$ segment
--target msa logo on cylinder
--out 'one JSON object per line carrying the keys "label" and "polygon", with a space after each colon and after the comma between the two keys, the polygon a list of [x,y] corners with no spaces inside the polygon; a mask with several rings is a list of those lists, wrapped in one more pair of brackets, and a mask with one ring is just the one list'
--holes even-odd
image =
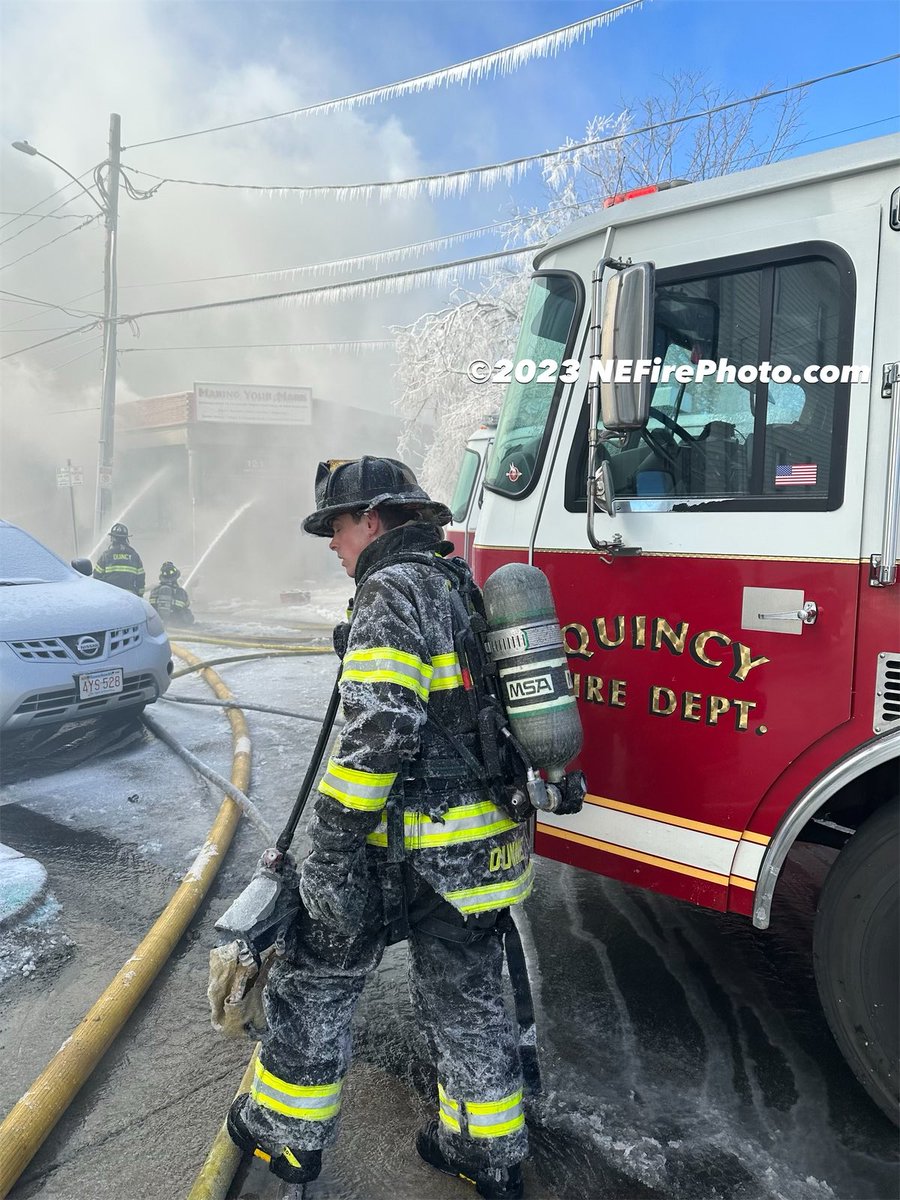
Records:
{"label": "msa logo on cylinder", "polygon": [[513,701],[531,699],[554,695],[554,690],[551,675],[547,673],[539,676],[506,681],[508,700]]}

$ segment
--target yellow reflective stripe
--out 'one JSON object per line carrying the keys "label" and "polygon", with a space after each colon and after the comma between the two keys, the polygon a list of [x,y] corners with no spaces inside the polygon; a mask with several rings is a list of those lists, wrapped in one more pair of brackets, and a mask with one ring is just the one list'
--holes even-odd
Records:
{"label": "yellow reflective stripe", "polygon": [[[443,815],[443,822],[417,812],[408,812],[404,814],[405,831],[404,836],[405,848],[410,851],[436,846],[479,840],[506,832],[516,827],[516,823],[510,819],[489,800],[467,805],[451,806]],[[369,844],[382,847],[387,845],[386,821],[382,822],[366,839]]]}
{"label": "yellow reflective stripe", "polygon": [[452,1116],[441,1106],[439,1113],[439,1117],[442,1123],[453,1131],[457,1133],[461,1132],[460,1124],[458,1119]]}
{"label": "yellow reflective stripe", "polygon": [[513,1119],[496,1125],[489,1126],[469,1125],[468,1130],[470,1136],[474,1138],[484,1138],[499,1137],[516,1131],[524,1126],[524,1114],[520,1114]]}
{"label": "yellow reflective stripe", "polygon": [[[521,1089],[495,1101],[462,1101],[468,1136],[475,1138],[486,1138],[501,1137],[524,1127],[523,1093]],[[461,1131],[460,1102],[449,1097],[439,1082],[438,1089],[441,1121],[455,1131]]]}
{"label": "yellow reflective stripe", "polygon": [[466,1111],[471,1114],[484,1115],[501,1113],[521,1103],[524,1094],[521,1089],[512,1094],[495,1101],[485,1102],[466,1102]]}
{"label": "yellow reflective stripe", "polygon": [[305,1108],[300,1106],[287,1104],[265,1093],[255,1086],[251,1090],[251,1096],[257,1104],[295,1119],[315,1121],[324,1121],[336,1115],[340,1111],[341,1105],[340,1100],[335,1104],[328,1107],[316,1108]]}
{"label": "yellow reflective stripe", "polygon": [[412,689],[422,700],[427,700],[433,668],[416,655],[387,646],[349,651],[345,656],[341,679],[371,684],[381,682],[392,683]]}
{"label": "yellow reflective stripe", "polygon": [[285,1159],[293,1166],[299,1168],[301,1165],[298,1159],[294,1156],[289,1147],[285,1146],[282,1152]]}
{"label": "yellow reflective stripe", "polygon": [[390,683],[405,687],[413,691],[423,700],[428,700],[428,688],[410,676],[396,671],[378,669],[356,670],[344,668],[341,677],[341,681],[352,681],[370,684],[375,683]]}
{"label": "yellow reflective stripe", "polygon": [[292,1084],[278,1077],[262,1066],[258,1058],[255,1064],[255,1076],[263,1082],[289,1095],[304,1097],[321,1097],[336,1096],[340,1094],[343,1084],[342,1080],[332,1083],[321,1085],[302,1085]]}
{"label": "yellow reflective stripe", "polygon": [[446,690],[461,687],[463,682],[459,660],[455,653],[435,655],[432,659],[434,673],[431,683],[431,691]]}
{"label": "yellow reflective stripe", "polygon": [[314,1121],[324,1121],[336,1115],[340,1111],[342,1081],[323,1085],[297,1085],[281,1079],[267,1070],[257,1061],[255,1068],[255,1075],[250,1092],[253,1100],[261,1106],[293,1118]]}
{"label": "yellow reflective stripe", "polygon": [[319,792],[333,797],[346,807],[362,811],[380,811],[384,806],[396,777],[396,773],[380,773],[368,772],[343,766],[330,759],[326,771],[318,787]]}
{"label": "yellow reflective stripe", "polygon": [[353,650],[346,655],[344,661],[370,661],[383,659],[396,661],[415,667],[425,675],[430,676],[432,672],[432,668],[416,655],[390,647],[373,647],[375,648]]}
{"label": "yellow reflective stripe", "polygon": [[470,913],[490,910],[519,903],[527,899],[533,889],[533,864],[529,863],[525,871],[517,878],[509,882],[492,884],[444,893],[446,899],[450,900],[461,912]]}
{"label": "yellow reflective stripe", "polygon": [[142,572],[142,568],[121,564],[111,564],[102,569],[108,572],[118,572],[138,574]]}

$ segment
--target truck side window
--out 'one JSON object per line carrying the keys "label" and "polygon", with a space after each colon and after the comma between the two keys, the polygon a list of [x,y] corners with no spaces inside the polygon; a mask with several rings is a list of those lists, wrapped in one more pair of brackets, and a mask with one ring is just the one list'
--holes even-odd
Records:
{"label": "truck side window", "polygon": [[[849,384],[823,381],[815,367],[849,364],[852,324],[853,272],[844,255],[835,248],[834,255],[785,258],[730,270],[659,271],[655,298],[654,353],[660,375],[652,390],[650,417],[644,430],[631,432],[623,443],[606,443],[617,500],[666,500],[677,508],[679,497],[726,501],[729,508],[836,508],[841,503]],[[702,359],[718,364],[707,377],[679,383],[674,368],[695,366]],[[749,376],[764,363],[782,368],[777,382]],[[574,480],[578,469],[570,462],[569,478]]]}
{"label": "truck side window", "polygon": [[468,513],[471,499],[480,466],[480,455],[475,451],[466,447],[451,504],[451,513],[454,524],[459,525],[464,522]]}

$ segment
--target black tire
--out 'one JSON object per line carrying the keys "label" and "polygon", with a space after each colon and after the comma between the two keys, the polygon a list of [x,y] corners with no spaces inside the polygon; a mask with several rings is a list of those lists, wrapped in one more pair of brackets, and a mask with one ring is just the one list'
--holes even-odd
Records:
{"label": "black tire", "polygon": [[845,1058],[866,1091],[895,1124],[899,1124],[898,1061],[900,1054],[900,873],[900,806],[895,800],[880,809],[860,826],[829,870],[818,901],[814,937],[814,966],[819,993],[830,1028]]}

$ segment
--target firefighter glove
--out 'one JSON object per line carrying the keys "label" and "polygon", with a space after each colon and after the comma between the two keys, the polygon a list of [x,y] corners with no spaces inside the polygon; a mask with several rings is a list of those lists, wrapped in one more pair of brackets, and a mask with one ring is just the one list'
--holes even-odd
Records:
{"label": "firefighter glove", "polygon": [[299,887],[301,898],[310,918],[324,923],[347,935],[355,934],[361,925],[368,892],[368,868],[365,849],[361,847],[348,852],[314,849],[302,864]]}

